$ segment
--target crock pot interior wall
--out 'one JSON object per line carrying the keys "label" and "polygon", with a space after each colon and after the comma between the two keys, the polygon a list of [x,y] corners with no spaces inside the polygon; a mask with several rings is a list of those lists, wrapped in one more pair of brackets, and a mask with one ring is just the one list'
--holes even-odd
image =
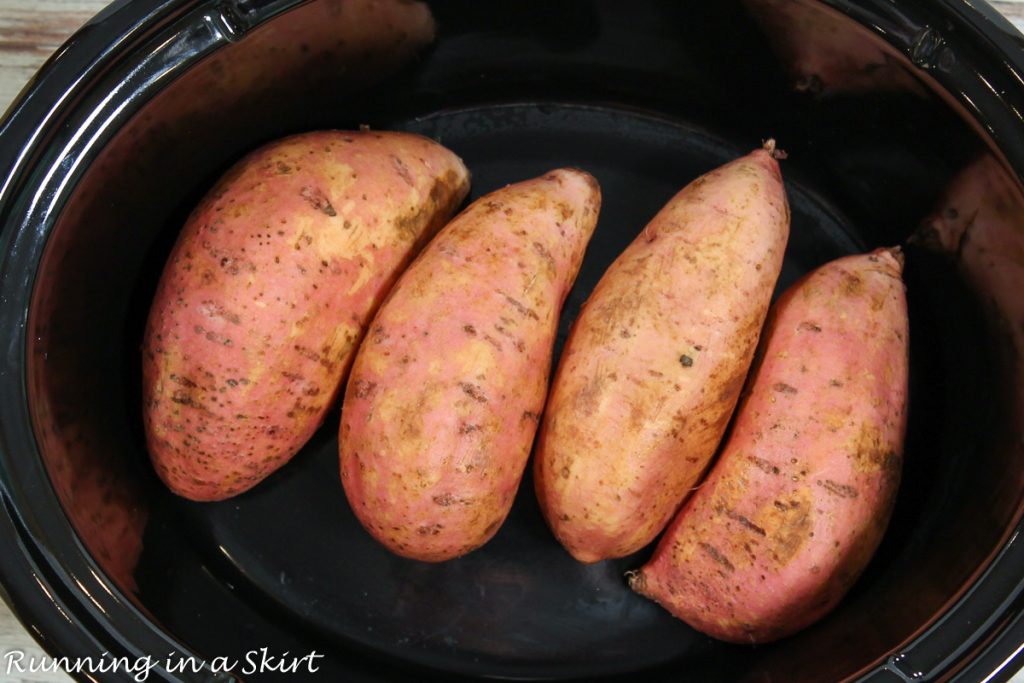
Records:
{"label": "crock pot interior wall", "polygon": [[[844,38],[832,47],[885,54],[874,72],[889,76],[846,88],[839,81],[799,79],[791,54],[765,35],[777,2],[435,2],[429,6],[397,0],[321,2],[290,11],[200,62],[154,97],[90,164],[53,229],[36,278],[30,319],[29,395],[40,449],[68,517],[103,570],[176,637],[210,657],[262,646],[331,652],[331,667],[372,669],[376,660],[400,661],[423,643],[340,642],[313,605],[274,605],[211,539],[209,507],[178,500],[163,489],[148,466],[139,414],[139,344],[149,300],[170,247],[190,208],[219,175],[246,151],[269,139],[310,128],[419,128],[439,111],[514,105],[530,112],[525,121],[565,115],[565,105],[585,105],[673,122],[735,154],[772,135],[790,155],[783,167],[788,181],[824,198],[861,248],[903,243],[935,208],[954,177],[988,149],[988,144],[920,79],[909,61],[829,9],[824,16]],[[912,316],[912,402],[904,481],[890,531],[869,570],[837,611],[811,630],[774,646],[749,648],[713,643],[671,622],[663,633],[685,640],[657,670],[672,677],[688,672],[699,680],[836,680],[861,670],[913,635],[952,599],[990,557],[1018,516],[1021,482],[1014,423],[1014,351],[984,313],[983,297],[964,284],[951,261],[911,247],[906,272]],[[813,3],[788,4],[793,26],[821,27],[821,8]],[[321,476],[320,466],[302,454],[277,480]],[[332,415],[312,447],[330,450],[337,418]],[[280,510],[273,533],[291,533],[288,510]],[[259,492],[222,504],[242,511]],[[532,155],[543,159],[547,139],[538,135]],[[427,664],[447,669],[445,656],[433,653]],[[320,552],[345,558],[345,547],[323,547]],[[447,646],[452,662],[460,658],[458,641]],[[642,225],[621,225],[607,230],[636,231]],[[519,498],[534,494],[526,481]]]}

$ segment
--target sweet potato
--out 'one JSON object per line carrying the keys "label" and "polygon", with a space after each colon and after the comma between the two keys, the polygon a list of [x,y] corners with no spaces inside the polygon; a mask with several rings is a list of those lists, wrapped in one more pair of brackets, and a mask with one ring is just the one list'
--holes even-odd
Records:
{"label": "sweet potato", "polygon": [[600,196],[596,180],[580,170],[561,169],[481,197],[443,229],[402,276],[377,315],[357,355],[345,394],[340,432],[341,479],[352,509],[371,535],[398,555],[425,561],[443,561],[480,547],[495,534],[509,511],[529,455],[544,402],[560,309],[577,273],[598,215]]}
{"label": "sweet potato", "polygon": [[956,176],[941,197],[937,207],[918,229],[912,239],[916,243],[950,257],[971,285],[987,301],[988,313],[995,317],[997,327],[1009,337],[1018,357],[1024,358],[1024,263],[1024,196],[1015,178],[995,156],[986,153],[971,163]]}
{"label": "sweet potato", "polygon": [[237,163],[207,195],[186,222],[163,273],[149,315],[143,348],[144,421],[151,459],[159,476],[177,494],[198,501],[220,500],[249,489],[291,458],[316,430],[338,392],[364,328],[401,269],[452,213],[468,192],[468,171],[454,154],[430,140],[409,134],[329,131],[299,135],[270,144]]}
{"label": "sweet potato", "polygon": [[545,517],[558,539],[576,559],[587,562],[628,555],[649,544],[665,526],[706,467],[722,437],[750,365],[781,267],[789,226],[789,208],[771,144],[696,179],[673,198],[607,270],[574,323],[554,381],[539,440],[535,466],[536,489]]}
{"label": "sweet potato", "polygon": [[895,49],[874,32],[861,25],[851,25],[845,15],[826,5],[799,6],[787,0],[744,0],[743,4],[777,57],[780,65],[789,75],[797,91],[825,97],[847,93],[873,93],[900,91],[924,97],[929,93],[911,65],[899,58]]}
{"label": "sweet potato", "polygon": [[747,396],[738,412],[732,434],[706,481],[676,517],[648,563],[631,577],[631,586],[702,632],[723,640],[760,643],[784,637],[814,622],[835,606],[863,570],[885,531],[899,484],[906,419],[908,367],[908,318],[898,250],[879,250],[869,254],[842,258],[818,269],[787,290],[774,307]]}

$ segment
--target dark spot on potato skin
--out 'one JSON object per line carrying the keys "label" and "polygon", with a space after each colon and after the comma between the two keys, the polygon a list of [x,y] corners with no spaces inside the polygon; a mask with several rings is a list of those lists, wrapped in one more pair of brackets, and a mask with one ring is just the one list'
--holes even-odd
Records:
{"label": "dark spot on potato skin", "polygon": [[810,492],[802,488],[793,494],[788,500],[773,500],[773,507],[768,514],[757,520],[765,531],[770,541],[770,551],[773,559],[780,566],[784,566],[792,560],[807,541],[809,534],[813,529],[813,515]]}
{"label": "dark spot on potato skin", "polygon": [[864,283],[860,277],[852,273],[844,273],[842,281],[842,291],[847,295],[853,297],[857,296],[864,290]]}
{"label": "dark spot on potato skin", "polygon": [[300,191],[300,196],[314,209],[321,212],[330,217],[336,217],[337,213],[326,194],[322,189],[310,186],[303,186]]}
{"label": "dark spot on potato skin", "polygon": [[881,469],[889,476],[894,476],[898,479],[902,469],[902,459],[901,455],[894,451],[890,450],[884,453],[880,460]]}
{"label": "dark spot on potato skin", "polygon": [[888,476],[898,476],[902,466],[902,456],[888,444],[884,442],[881,432],[874,426],[869,423],[864,423],[861,427],[851,455],[855,467],[858,471],[865,472],[883,471]]}
{"label": "dark spot on potato skin", "polygon": [[536,321],[540,320],[539,316],[533,309],[529,308],[513,297],[505,292],[499,290],[498,293],[521,315],[532,319]]}
{"label": "dark spot on potato skin", "polygon": [[841,484],[831,480],[817,480],[816,484],[824,489],[833,495],[843,498],[852,499],[857,498],[859,494],[856,488],[847,484]]}
{"label": "dark spot on potato skin", "polygon": [[599,372],[590,377],[586,383],[581,386],[572,400],[573,404],[578,411],[584,415],[592,415],[596,412],[607,383],[607,378]]}
{"label": "dark spot on potato skin", "polygon": [[[742,373],[734,373],[721,385],[721,389],[718,395],[718,404],[724,406],[733,406],[738,398],[746,379]],[[721,411],[727,422],[730,415],[728,411]]]}
{"label": "dark spot on potato skin", "polygon": [[353,381],[353,392],[355,397],[359,399],[365,399],[372,396],[376,391],[378,383],[360,378]]}
{"label": "dark spot on potato skin", "polygon": [[483,339],[500,353],[503,353],[503,347],[500,341],[491,335],[486,333],[483,335]]}
{"label": "dark spot on potato skin", "polygon": [[198,385],[192,380],[186,377],[180,376],[176,374],[172,373],[169,377],[171,381],[188,388],[196,388]]}
{"label": "dark spot on potato skin", "polygon": [[553,277],[557,270],[557,263],[554,257],[546,247],[541,243],[536,241],[531,244],[533,249],[545,262],[549,271]]}
{"label": "dark spot on potato skin", "polygon": [[459,386],[465,394],[478,403],[487,403],[488,400],[481,387],[477,385],[467,382],[460,382]]}
{"label": "dark spot on potato skin", "polygon": [[730,572],[734,572],[735,568],[731,561],[717,548],[709,543],[702,541],[697,545],[715,562]]}
{"label": "dark spot on potato skin", "polygon": [[734,510],[726,508],[721,508],[720,512],[729,519],[737,522],[742,526],[752,532],[760,536],[766,536],[766,530],[756,524],[744,515],[738,513]]}
{"label": "dark spot on potato skin", "polygon": [[439,506],[446,507],[457,504],[462,505],[468,505],[474,502],[470,499],[462,498],[447,492],[443,494],[433,496],[432,501]]}
{"label": "dark spot on potato skin", "polygon": [[788,394],[792,395],[798,393],[798,389],[790,385],[783,382],[776,382],[772,387],[773,390],[780,393]]}
{"label": "dark spot on potato skin", "polygon": [[407,166],[403,160],[395,154],[390,155],[392,164],[400,178],[411,187],[415,187],[415,182]]}
{"label": "dark spot on potato skin", "polygon": [[204,311],[211,317],[221,318],[234,325],[241,325],[241,319],[239,315],[227,309],[222,305],[211,300],[205,300],[200,303]]}
{"label": "dark spot on potato skin", "polygon": [[[424,206],[417,209],[413,209],[410,213],[396,217],[394,220],[394,227],[409,240],[415,243],[424,234],[427,220],[433,214],[429,206]],[[428,229],[427,234],[431,233]]]}
{"label": "dark spot on potato skin", "polygon": [[333,372],[336,365],[335,361],[329,358],[321,356],[318,352],[303,345],[295,344],[292,349],[300,356],[308,360],[316,363],[323,367],[329,372]]}
{"label": "dark spot on potato skin", "polygon": [[462,422],[459,426],[458,433],[462,435],[471,434],[479,431],[482,429],[481,425]]}
{"label": "dark spot on potato skin", "polygon": [[747,460],[760,470],[767,474],[776,475],[780,473],[780,469],[767,460],[756,456],[751,455],[747,456]]}

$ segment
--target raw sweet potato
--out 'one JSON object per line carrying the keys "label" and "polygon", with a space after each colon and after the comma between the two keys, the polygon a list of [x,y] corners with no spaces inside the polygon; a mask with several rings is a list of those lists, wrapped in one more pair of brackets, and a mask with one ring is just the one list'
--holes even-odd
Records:
{"label": "raw sweet potato", "polygon": [[298,135],[267,145],[236,164],[192,213],[182,231],[162,275],[149,316],[143,348],[144,421],[150,454],[157,473],[175,493],[194,500],[220,500],[247,490],[289,460],[316,430],[336,395],[365,326],[401,269],[452,213],[468,191],[468,173],[456,155],[428,139],[410,134],[330,131]]}
{"label": "raw sweet potato", "polygon": [[340,434],[340,461],[343,486],[355,514],[375,538],[398,555],[426,561],[448,560],[481,546],[495,534],[508,513],[528,458],[544,402],[560,309],[578,271],[587,244],[596,224],[601,196],[595,179],[580,170],[563,169],[491,193],[475,202],[440,232],[400,279],[375,318],[355,360],[344,401]]}
{"label": "raw sweet potato", "polygon": [[575,322],[563,354],[546,410],[535,462],[536,489],[546,520],[562,544],[580,561],[589,562],[631,554],[651,542],[665,526],[706,467],[722,437],[746,376],[780,271],[789,227],[789,208],[771,144],[696,179],[673,198],[607,270]]}
{"label": "raw sweet potato", "polygon": [[841,258],[811,273],[785,292],[774,308],[748,394],[738,412],[732,434],[707,479],[674,520],[648,563],[631,577],[630,585],[697,629],[722,640],[760,643],[784,637],[814,622],[836,605],[868,563],[886,528],[900,479],[905,428],[908,372],[908,322],[900,256],[897,250],[878,250],[870,254]]}

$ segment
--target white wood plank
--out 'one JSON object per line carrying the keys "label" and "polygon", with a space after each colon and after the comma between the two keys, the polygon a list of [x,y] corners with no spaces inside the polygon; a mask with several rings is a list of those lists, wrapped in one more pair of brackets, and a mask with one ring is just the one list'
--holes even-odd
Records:
{"label": "white wood plank", "polygon": [[[5,604],[0,600],[0,681],[15,683],[71,683],[72,679],[64,672],[31,673],[29,664],[33,661],[41,663],[46,655],[11,613]],[[16,658],[23,654],[19,667]],[[25,672],[19,674],[19,668]],[[11,671],[7,672],[10,665]]]}
{"label": "white wood plank", "polygon": [[1024,0],[1000,0],[990,3],[1012,22],[1018,30],[1024,33]]}
{"label": "white wood plank", "polygon": [[0,111],[5,111],[24,86],[43,63],[74,31],[106,5],[106,0],[37,0],[29,3],[24,0],[0,0]]}

